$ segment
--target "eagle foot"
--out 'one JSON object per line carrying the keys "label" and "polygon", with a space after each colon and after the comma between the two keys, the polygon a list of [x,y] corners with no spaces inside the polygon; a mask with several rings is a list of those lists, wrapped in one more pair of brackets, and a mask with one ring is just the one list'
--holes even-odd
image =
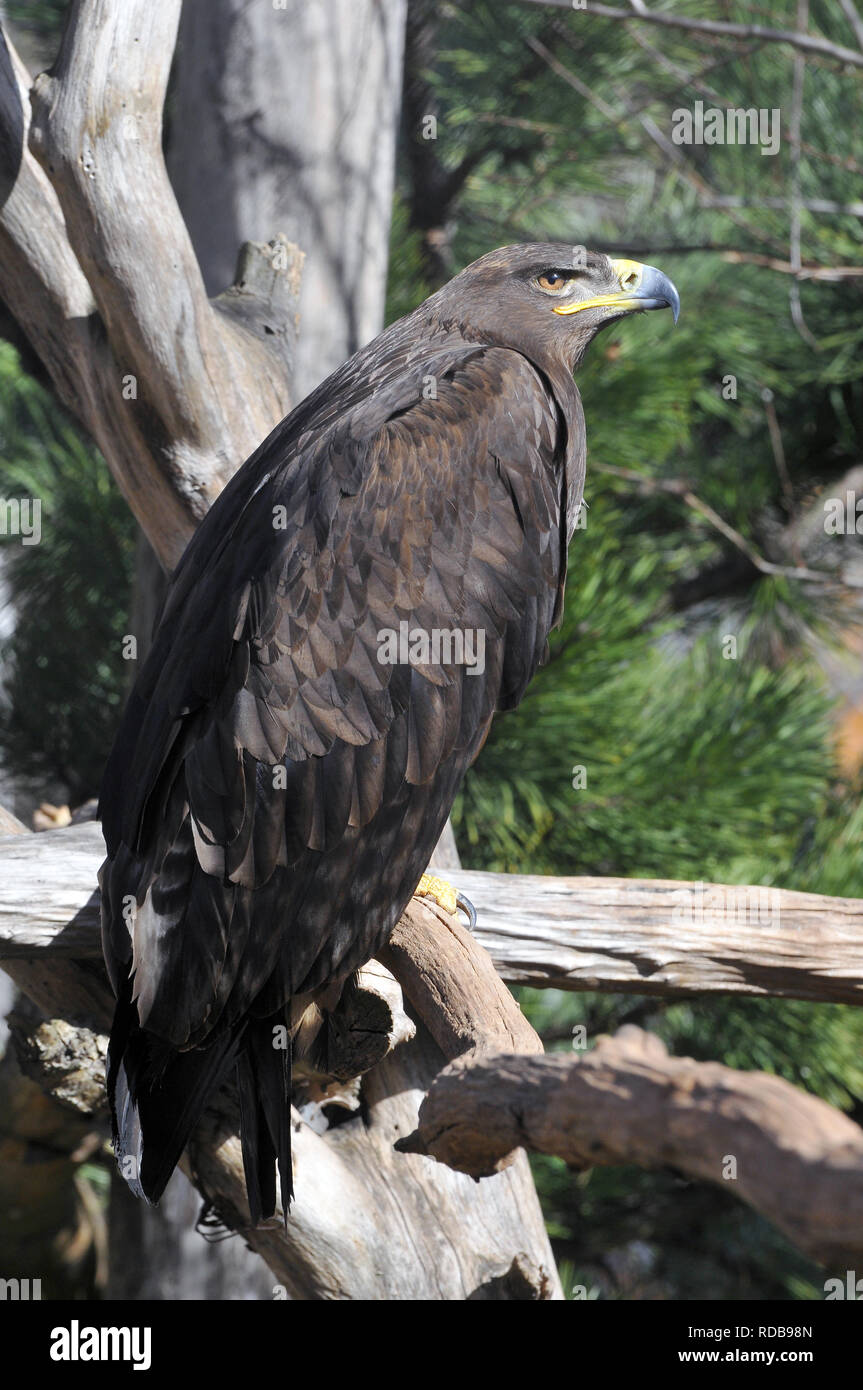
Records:
{"label": "eagle foot", "polygon": [[476,923],[476,912],[474,906],[466,896],[458,891],[448,881],[426,873],[423,873],[413,897],[426,897],[431,899],[448,913],[454,916],[460,908],[468,918],[468,927],[472,932]]}

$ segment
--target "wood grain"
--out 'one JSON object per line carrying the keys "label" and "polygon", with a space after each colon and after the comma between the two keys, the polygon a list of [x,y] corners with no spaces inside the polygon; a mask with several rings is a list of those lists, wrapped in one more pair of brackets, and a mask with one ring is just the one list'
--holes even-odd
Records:
{"label": "wood grain", "polygon": [[858,1267],[863,1254],[863,1130],[849,1117],[776,1076],[736,1071],[716,1063],[669,1056],[659,1038],[628,1025],[584,1055],[508,1056],[458,1059],[435,1080],[420,1110],[419,1129],[397,1145],[404,1152],[425,1154],[476,1178],[495,1172],[516,1147],[558,1156],[575,1169],[633,1163],[648,1169],[669,1165],[686,1175],[722,1186],[764,1214],[800,1248],[827,1265]]}
{"label": "wood grain", "polygon": [[237,284],[214,301],[208,300],[193,249],[168,179],[162,152],[162,109],[181,0],[103,0],[97,4],[73,4],[55,67],[32,82],[9,41],[0,34],[0,293],[45,364],[61,399],[95,438],[132,510],[166,569],[174,566],[196,525],[233,472],[287,412],[291,404],[290,364],[298,327],[297,308],[302,253],[282,236],[265,247],[251,243],[241,248]]}
{"label": "wood grain", "polygon": [[[241,1235],[271,1268],[277,1295],[302,1300],[399,1300],[560,1301],[562,1293],[526,1155],[512,1154],[493,1181],[480,1185],[421,1156],[399,1154],[395,1142],[416,1127],[421,1100],[433,1079],[452,1056],[485,1054],[490,1045],[536,1049],[542,1047],[479,945],[463,929],[417,903],[423,928],[415,943],[395,952],[392,963],[402,982],[372,961],[329,1022],[328,1062],[338,1077],[362,1070],[361,1105],[348,1121],[321,1133],[294,1109],[293,1153],[297,1199],[286,1227],[278,1222],[259,1228],[249,1227],[234,1091],[229,1086],[201,1120],[182,1165],[224,1224]],[[90,878],[103,854],[99,826],[91,822],[40,835],[6,836],[0,844],[0,883],[31,884],[23,950],[2,962],[22,988],[57,1018],[103,1027],[110,1019],[113,1004],[98,949],[98,900]],[[93,1055],[91,1027],[76,1031],[52,1022],[47,1036],[61,1035],[75,1063],[76,1094],[91,1096],[94,1123],[98,1121],[103,1093],[103,1062]],[[35,1037],[30,1041],[31,1071],[47,1089],[57,1089],[57,1066],[53,1051]],[[298,1104],[317,1097],[316,1115],[327,1123],[326,1098],[319,1077],[298,1067]],[[442,1051],[428,1029],[404,1012],[402,990],[409,984],[446,1049]],[[54,913],[50,925],[43,921],[33,893]],[[32,942],[62,939],[62,945],[46,950]],[[428,961],[428,985],[417,974],[417,964]],[[81,906],[63,928],[62,917],[80,900]],[[90,1072],[77,1062],[90,1057]]]}
{"label": "wood grain", "polygon": [[[474,936],[489,954],[500,977],[511,985],[669,996],[709,992],[863,1004],[863,901],[781,890],[654,880],[526,876],[447,870],[447,877],[472,900],[479,914]],[[30,837],[0,837],[0,960],[44,955],[100,958],[96,874],[104,852],[99,825],[91,822]],[[410,904],[393,946],[404,940],[404,929],[409,926],[419,944],[426,906]]]}

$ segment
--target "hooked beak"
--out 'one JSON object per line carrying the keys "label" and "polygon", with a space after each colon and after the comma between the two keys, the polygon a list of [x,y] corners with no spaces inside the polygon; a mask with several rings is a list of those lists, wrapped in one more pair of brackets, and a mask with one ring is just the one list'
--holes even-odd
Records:
{"label": "hooked beak", "polygon": [[592,307],[613,307],[630,313],[667,307],[671,309],[674,323],[678,321],[680,306],[680,298],[675,286],[665,274],[655,267],[624,259],[616,259],[610,263],[620,285],[620,291],[598,296],[585,300],[556,305],[553,312],[562,315],[570,315]]}

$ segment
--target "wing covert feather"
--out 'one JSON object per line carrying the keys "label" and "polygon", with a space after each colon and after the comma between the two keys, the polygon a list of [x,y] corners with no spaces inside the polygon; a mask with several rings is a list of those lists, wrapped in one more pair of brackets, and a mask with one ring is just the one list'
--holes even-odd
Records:
{"label": "wing covert feather", "polygon": [[[133,694],[106,775],[101,807],[109,852],[143,905],[132,943],[141,1022],[180,1046],[204,1036],[219,1018],[233,1019],[357,963],[403,909],[466,769],[495,710],[516,703],[542,657],[565,571],[560,522],[563,480],[558,415],[548,387],[527,360],[509,349],[463,347],[453,361],[420,363],[319,431],[309,424],[292,438],[287,419],[236,476],[200,526],[175,576],[155,642]],[[379,661],[380,633],[400,626],[426,631],[462,629],[484,634],[484,671],[473,675],[454,660],[411,665]],[[187,811],[190,831],[177,828],[177,803]],[[108,929],[114,955],[123,948],[119,934]],[[184,871],[189,901],[179,905]],[[431,374],[437,396],[423,394]]]}

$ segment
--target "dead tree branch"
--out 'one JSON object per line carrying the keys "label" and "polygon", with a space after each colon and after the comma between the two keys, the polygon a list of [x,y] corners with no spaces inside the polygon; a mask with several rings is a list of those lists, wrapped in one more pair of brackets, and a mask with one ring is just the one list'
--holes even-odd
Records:
{"label": "dead tree branch", "polygon": [[[591,0],[587,0],[583,7],[576,10],[576,15],[586,14],[626,23],[649,23],[668,28],[675,28],[697,35],[701,34],[718,37],[751,40],[787,45],[799,51],[857,67],[863,67],[863,53],[833,43],[822,36],[759,25],[702,19],[665,11],[650,10],[642,2],[629,9],[621,9]],[[524,3],[541,4],[549,7],[573,10],[572,0],[523,0]]]}
{"label": "dead tree branch", "polygon": [[575,1169],[633,1162],[648,1169],[669,1165],[694,1178],[725,1186],[766,1216],[800,1248],[825,1264],[853,1265],[863,1256],[863,1131],[847,1116],[777,1077],[669,1056],[659,1038],[628,1025],[611,1038],[600,1039],[595,1050],[583,1056],[502,1056],[456,1061],[438,1077],[421,1107],[419,1129],[397,1145],[402,1152],[422,1153],[476,1178],[495,1172],[517,1147],[560,1157]]}
{"label": "dead tree branch", "polygon": [[[847,1259],[863,1240],[863,1141],[848,1118],[775,1078],[666,1057],[660,1046],[629,1030],[580,1061],[538,1057],[540,1043],[496,973],[519,983],[665,994],[711,990],[863,1002],[863,902],[786,891],[624,880],[536,878],[457,871],[452,877],[481,908],[476,936],[424,902],[412,901],[383,956],[418,1021],[412,1041],[397,1023],[400,1007],[371,979],[372,1001],[350,995],[329,1026],[347,1053],[330,1068],[337,1090],[352,1071],[364,1071],[361,1084],[365,1115],[320,1135],[316,1122],[331,1101],[352,1108],[359,1094],[336,1096],[319,1075],[297,1097],[303,1111],[294,1115],[298,1204],[287,1229],[248,1229],[234,1099],[228,1092],[204,1120],[188,1153],[188,1170],[225,1223],[245,1237],[294,1297],[396,1297],[385,1278],[370,1295],[367,1268],[347,1276],[342,1243],[359,1239],[373,1264],[385,1265],[381,1240],[412,1270],[404,1297],[432,1297],[423,1281],[437,1258],[427,1245],[431,1196],[436,1222],[488,1220],[490,1202],[498,1220],[533,1194],[519,1146],[558,1154],[573,1163],[673,1164],[693,1176],[721,1182],[727,1156],[738,1163],[734,1191],[777,1223],[802,1248],[824,1259]],[[0,901],[0,958],[23,989],[60,1017],[81,1019],[97,996],[99,1020],[109,1017],[111,1002],[99,957],[95,871],[102,853],[99,827],[90,822],[37,836],[8,836],[0,844],[6,869]],[[427,1163],[432,1156],[476,1177],[484,1172],[515,1186],[471,1189],[470,1213],[455,1174],[432,1186],[423,1167],[410,1177],[398,1163]],[[534,1253],[524,1266],[497,1272],[537,1297],[554,1296],[552,1267]],[[416,1127],[418,1100],[431,1087],[416,1134],[397,1154],[392,1145]],[[359,1213],[349,1232],[341,1230],[332,1200]],[[467,1259],[456,1240],[446,1243],[446,1259]],[[405,1252],[404,1217],[409,1208],[412,1254]],[[484,1286],[475,1266],[472,1289]]]}
{"label": "dead tree branch", "polygon": [[[477,1187],[468,1177],[436,1168],[427,1157],[398,1155],[394,1142],[416,1126],[420,1099],[443,1065],[467,1049],[480,1056],[505,1043],[509,1050],[540,1051],[542,1046],[469,933],[444,926],[433,910],[417,903],[424,948],[434,960],[431,986],[416,972],[416,950],[394,951],[394,968],[404,967],[402,987],[416,1014],[432,1021],[436,1007],[445,1023],[435,1029],[443,1049],[425,1027],[404,1017],[398,984],[373,963],[329,1020],[332,1088],[319,1076],[301,1077],[292,1117],[296,1202],[285,1230],[279,1221],[257,1229],[249,1227],[234,1093],[226,1089],[200,1124],[182,1164],[220,1220],[266,1260],[274,1276],[274,1288],[296,1299],[560,1299],[561,1291],[526,1157],[519,1154],[493,1182]],[[54,1023],[26,1040],[30,1073],[50,1092],[62,1087],[65,1101],[93,1125],[104,1124],[103,1042],[88,1029]],[[110,1020],[113,1002],[99,961],[40,957],[4,959],[4,968],[41,1004],[54,1004],[58,1018]],[[349,1120],[327,1129],[333,1106],[355,1112]],[[15,839],[15,843],[49,843],[59,831]],[[91,995],[85,996],[76,982],[75,970],[86,971]],[[359,1070],[366,1072],[352,1090],[340,1084]],[[56,1038],[63,1038],[64,1064],[58,1067]],[[81,923],[75,925],[76,951],[82,947]],[[70,1080],[68,1058],[74,1058],[74,1086]]]}
{"label": "dead tree branch", "polygon": [[[475,937],[488,952],[497,974],[509,984],[669,996],[703,992],[798,998],[860,1005],[863,1001],[863,901],[768,888],[653,880],[516,875],[448,870],[448,876],[479,908]],[[7,971],[37,970],[43,989],[68,1009],[78,1000],[84,1015],[92,1005],[92,971],[102,972],[96,873],[104,852],[99,826],[92,821],[39,835],[0,838],[0,957]],[[393,938],[387,962],[442,1045],[456,1054],[471,1046],[472,1003],[459,1015],[441,1016],[436,973],[446,969],[444,953],[462,931],[455,925],[431,947],[424,944],[430,909],[414,900]],[[519,1027],[498,993],[495,1004],[495,1051],[511,1050]],[[74,963],[81,977],[76,987],[67,976],[55,992],[51,982]],[[484,1028],[488,1031],[491,981],[485,981]]]}
{"label": "dead tree branch", "polygon": [[289,409],[290,364],[302,254],[280,237],[267,247],[244,246],[235,287],[212,303],[207,299],[199,267],[167,177],[161,148],[162,110],[181,0],[103,0],[98,4],[75,0],[53,72],[31,80],[7,41],[0,42],[0,293],[45,364],[60,397],[97,441],[144,532],[166,566],[171,567],[222,485]]}

